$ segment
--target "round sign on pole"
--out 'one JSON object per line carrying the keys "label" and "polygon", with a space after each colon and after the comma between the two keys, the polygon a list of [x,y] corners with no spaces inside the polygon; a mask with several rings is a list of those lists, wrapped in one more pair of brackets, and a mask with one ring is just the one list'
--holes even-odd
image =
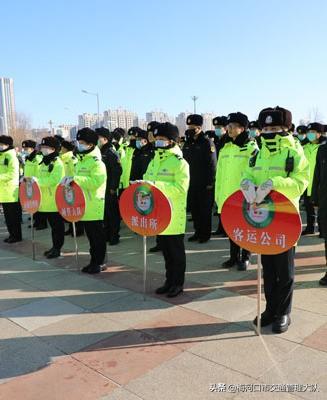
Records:
{"label": "round sign on pole", "polygon": [[29,179],[24,181],[20,184],[19,191],[19,196],[21,205],[24,211],[30,214],[37,212],[40,206],[41,198],[41,193],[40,189],[38,185],[35,181],[33,182]]}
{"label": "round sign on pole", "polygon": [[145,182],[131,184],[127,189],[125,189],[121,196],[119,204],[121,216],[126,225],[133,231],[143,236],[156,236],[165,230],[168,226],[171,220],[171,208],[170,203],[166,196],[156,187]]}
{"label": "round sign on pole", "polygon": [[58,185],[55,196],[56,203],[58,211],[65,220],[69,222],[75,222],[80,221],[83,216],[85,212],[85,199],[84,194],[82,190],[79,185],[73,182],[69,185]]}
{"label": "round sign on pole", "polygon": [[301,218],[294,204],[282,194],[276,191],[272,191],[260,205],[251,205],[247,203],[241,191],[237,191],[228,198],[223,206],[221,216],[224,228],[230,239],[242,248],[258,254],[268,255],[279,254],[285,252],[295,245],[301,234]]}

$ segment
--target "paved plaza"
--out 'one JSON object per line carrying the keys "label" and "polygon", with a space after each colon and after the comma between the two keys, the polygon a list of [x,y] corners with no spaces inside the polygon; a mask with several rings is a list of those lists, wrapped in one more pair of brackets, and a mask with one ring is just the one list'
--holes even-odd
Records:
{"label": "paved plaza", "polygon": [[[296,282],[291,325],[287,333],[273,336],[269,327],[263,329],[261,338],[256,335],[251,322],[256,313],[256,257],[253,255],[251,270],[244,272],[222,269],[221,264],[229,255],[228,239],[215,237],[207,244],[191,244],[186,241],[187,255],[187,269],[185,291],[183,295],[174,299],[155,295],[153,290],[164,281],[163,256],[159,253],[148,255],[148,275],[147,296],[143,297],[143,266],[142,239],[123,226],[120,245],[108,248],[108,270],[96,276],[86,276],[77,271],[73,238],[66,238],[62,258],[47,261],[41,254],[49,248],[50,230],[36,232],[36,260],[32,261],[30,234],[27,218],[24,217],[24,242],[12,245],[3,243],[6,232],[2,218],[0,227],[0,400],[110,400],[261,399],[327,399],[327,288],[317,285],[325,270],[325,260],[322,240],[315,235],[301,239],[297,249],[296,262]],[[88,247],[86,237],[78,238],[80,250],[80,266],[86,265],[88,260]],[[189,221],[187,238],[192,232],[192,226]],[[149,238],[148,245],[154,245],[154,238]]]}

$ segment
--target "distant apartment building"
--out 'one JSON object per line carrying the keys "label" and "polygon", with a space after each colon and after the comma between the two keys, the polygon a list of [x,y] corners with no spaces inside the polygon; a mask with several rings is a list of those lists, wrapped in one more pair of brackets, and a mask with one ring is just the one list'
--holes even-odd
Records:
{"label": "distant apartment building", "polygon": [[13,79],[1,77],[0,80],[0,134],[8,135],[12,134],[15,130],[16,126],[15,104],[14,97],[14,92]]}
{"label": "distant apartment building", "polygon": [[170,116],[166,113],[161,111],[151,111],[146,113],[146,122],[148,123],[152,121],[156,121],[161,123],[166,122],[170,122],[174,124],[175,124],[175,117]]}
{"label": "distant apartment building", "polygon": [[110,110],[104,111],[103,120],[103,125],[111,131],[118,127],[125,129],[126,131],[133,126],[137,126],[138,122],[138,117],[136,113],[128,110],[122,109],[118,109],[114,110],[108,109]]}
{"label": "distant apartment building", "polygon": [[[98,125],[98,115],[96,112],[95,114],[91,113],[84,113],[78,116],[78,128],[80,129],[88,127],[87,128],[95,129]],[[101,113],[99,116],[99,124],[101,127],[103,119],[103,115]]]}

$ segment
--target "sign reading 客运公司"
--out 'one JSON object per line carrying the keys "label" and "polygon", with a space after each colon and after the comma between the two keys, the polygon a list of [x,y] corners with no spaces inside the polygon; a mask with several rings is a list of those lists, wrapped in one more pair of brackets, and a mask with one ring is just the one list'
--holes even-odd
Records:
{"label": "sign reading \u5ba2\u8fd0\u516c\u53f8", "polygon": [[79,185],[73,182],[69,185],[58,185],[55,196],[57,208],[60,214],[66,221],[71,222],[75,222],[80,221],[83,216],[85,212],[85,197],[83,192]]}
{"label": "sign reading \u5ba2\u8fd0\u516c\u53f8", "polygon": [[157,188],[155,186],[145,182],[131,184],[123,193],[122,193],[119,204],[121,216],[127,226],[133,231],[143,236],[156,236],[165,230],[169,225],[171,218],[171,208],[170,203],[166,196]]}
{"label": "sign reading \u5ba2\u8fd0\u516c\u53f8", "polygon": [[293,203],[282,194],[276,191],[272,191],[261,204],[257,205],[247,203],[241,191],[237,191],[228,198],[223,205],[221,217],[224,228],[230,239],[242,248],[258,254],[279,254],[285,252],[295,245],[300,236],[302,227],[300,215]]}

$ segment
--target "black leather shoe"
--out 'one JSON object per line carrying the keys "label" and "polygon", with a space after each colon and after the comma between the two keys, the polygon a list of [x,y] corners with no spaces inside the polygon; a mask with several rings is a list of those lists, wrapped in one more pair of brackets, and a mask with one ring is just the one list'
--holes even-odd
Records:
{"label": "black leather shoe", "polygon": [[182,293],[183,291],[183,287],[181,286],[172,286],[168,292],[166,296],[166,297],[171,298],[175,297]]}
{"label": "black leather shoe", "polygon": [[[266,311],[265,311],[261,314],[260,325],[262,327],[264,327],[269,325],[274,322],[275,319],[273,315],[270,313]],[[256,327],[257,325],[257,317],[253,320],[253,323]]]}
{"label": "black leather shoe", "polygon": [[237,270],[240,271],[245,271],[249,268],[250,264],[249,260],[245,260],[243,261],[238,261],[237,264]]}
{"label": "black leather shoe", "polygon": [[171,285],[170,285],[166,283],[164,285],[160,287],[155,290],[155,293],[160,295],[163,294],[168,293],[170,291]]}
{"label": "black leather shoe", "polygon": [[323,286],[327,286],[327,271],[325,275],[325,276],[319,280],[319,284]]}
{"label": "black leather shoe", "polygon": [[60,257],[60,250],[56,249],[52,249],[50,253],[49,251],[46,256],[47,259],[51,259]]}
{"label": "black leather shoe", "polygon": [[48,250],[43,253],[44,256],[46,256],[54,250],[54,248],[52,248]]}
{"label": "black leather shoe", "polygon": [[315,227],[308,227],[308,226],[302,231],[301,236],[310,235],[308,234],[313,234],[315,233],[314,228]]}
{"label": "black leather shoe", "polygon": [[226,268],[230,268],[238,264],[239,261],[237,260],[230,259],[222,263],[222,267]]}
{"label": "black leather shoe", "polygon": [[86,266],[81,269],[81,272],[84,273],[88,273],[88,271],[91,266],[90,264]]}
{"label": "black leather shoe", "polygon": [[195,234],[190,237],[188,239],[189,242],[194,242],[199,240],[199,237]]}
{"label": "black leather shoe", "polygon": [[109,241],[109,245],[114,246],[114,245],[118,245],[120,241],[118,237],[117,239],[112,239],[114,240]]}
{"label": "black leather shoe", "polygon": [[92,274],[96,274],[101,272],[101,266],[99,265],[95,266],[90,266],[88,269],[87,273]]}
{"label": "black leather shoe", "polygon": [[8,242],[10,238],[9,236],[8,238],[4,239],[3,242],[8,243]]}
{"label": "black leather shoe", "polygon": [[209,238],[201,238],[200,240],[199,238],[199,243],[202,244],[202,243],[206,243],[211,239]]}
{"label": "black leather shoe", "polygon": [[35,230],[38,231],[47,229],[47,226],[45,225],[39,225],[35,227]]}
{"label": "black leather shoe", "polygon": [[20,238],[21,239],[10,237],[6,240],[6,243],[10,244],[20,242],[23,240]]}
{"label": "black leather shoe", "polygon": [[152,253],[158,252],[162,250],[161,249],[160,246],[157,245],[149,249],[149,252]]}
{"label": "black leather shoe", "polygon": [[290,316],[288,315],[283,315],[281,316],[277,316],[274,321],[272,327],[272,332],[280,334],[281,333],[283,333],[287,331],[289,326],[291,322]]}

